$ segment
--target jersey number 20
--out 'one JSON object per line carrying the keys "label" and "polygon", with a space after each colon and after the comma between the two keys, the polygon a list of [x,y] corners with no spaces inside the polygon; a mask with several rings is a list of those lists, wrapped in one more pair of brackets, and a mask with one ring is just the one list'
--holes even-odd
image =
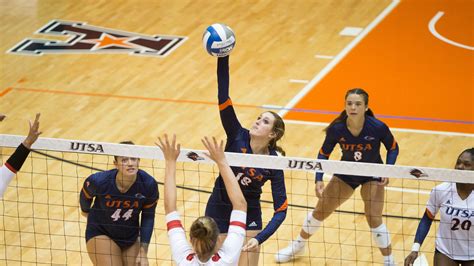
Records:
{"label": "jersey number 20", "polygon": [[459,230],[460,228],[464,230],[469,230],[471,226],[471,222],[470,220],[466,220],[461,223],[461,221],[459,219],[455,218],[452,221],[452,225],[451,230]]}

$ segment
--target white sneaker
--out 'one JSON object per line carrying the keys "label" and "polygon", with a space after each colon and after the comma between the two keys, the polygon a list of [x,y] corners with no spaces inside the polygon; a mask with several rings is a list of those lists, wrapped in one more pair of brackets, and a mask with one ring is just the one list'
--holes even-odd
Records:
{"label": "white sneaker", "polygon": [[302,253],[304,250],[305,242],[300,242],[294,241],[290,243],[290,245],[283,249],[279,250],[277,254],[275,254],[275,261],[278,263],[283,263],[291,261],[295,256],[296,255]]}

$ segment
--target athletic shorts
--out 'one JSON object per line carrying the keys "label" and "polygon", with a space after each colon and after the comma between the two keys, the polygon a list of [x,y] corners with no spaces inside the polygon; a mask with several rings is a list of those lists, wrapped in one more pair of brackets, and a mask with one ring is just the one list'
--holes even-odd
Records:
{"label": "athletic shorts", "polygon": [[131,246],[136,242],[138,237],[138,233],[135,235],[129,238],[124,239],[115,237],[114,236],[109,234],[101,225],[93,224],[88,223],[86,229],[85,235],[86,239],[86,243],[92,238],[100,235],[104,235],[110,237],[122,250]]}
{"label": "athletic shorts", "polygon": [[368,182],[373,181],[379,181],[382,179],[378,177],[375,177],[359,176],[347,175],[343,175],[337,174],[339,175],[334,175],[336,176],[344,182],[350,186],[355,190],[359,185],[362,185]]}
{"label": "athletic shorts", "polygon": [[[450,259],[458,265],[474,265],[474,260],[456,260]],[[444,255],[445,256],[449,258],[449,257],[441,252],[437,249],[435,247],[435,253]]]}
{"label": "athletic shorts", "polygon": [[[230,221],[230,217],[232,210],[232,206],[231,204],[221,200],[213,193],[210,197],[205,210],[205,215],[214,219],[218,226],[220,233],[227,233],[228,231]],[[262,214],[260,204],[256,200],[252,205],[252,201],[248,201],[247,215],[246,230],[250,231],[255,230],[262,230]]]}

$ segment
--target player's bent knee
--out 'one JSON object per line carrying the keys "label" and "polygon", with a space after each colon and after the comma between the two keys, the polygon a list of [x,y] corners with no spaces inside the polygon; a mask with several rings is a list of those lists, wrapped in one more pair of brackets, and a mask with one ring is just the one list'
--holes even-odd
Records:
{"label": "player's bent knee", "polygon": [[387,248],[390,246],[391,242],[390,238],[390,234],[385,224],[383,222],[381,225],[375,228],[371,228],[371,232],[375,243],[376,243],[377,247],[382,248]]}

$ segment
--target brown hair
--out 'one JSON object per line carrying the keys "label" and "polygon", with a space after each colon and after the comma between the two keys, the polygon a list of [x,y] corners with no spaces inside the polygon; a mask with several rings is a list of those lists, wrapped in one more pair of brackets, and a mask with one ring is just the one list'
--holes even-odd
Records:
{"label": "brown hair", "polygon": [[[361,95],[363,99],[366,106],[368,105],[369,101],[369,96],[367,92],[361,88],[355,88],[347,91],[345,97],[345,101],[349,95],[354,94]],[[347,118],[347,114],[345,110],[343,110],[338,117],[331,122],[324,130],[326,132],[331,127],[335,124],[345,120]],[[369,107],[365,113],[366,115],[374,117],[374,113],[373,112]]]}
{"label": "brown hair", "polygon": [[272,130],[275,134],[275,138],[271,139],[269,143],[269,148],[275,150],[283,155],[286,155],[286,153],[283,149],[283,148],[277,145],[277,142],[284,136],[285,132],[285,124],[282,118],[276,113],[272,111],[267,111],[267,112],[272,114],[275,118]]}
{"label": "brown hair", "polygon": [[216,223],[211,217],[203,216],[196,219],[191,226],[190,235],[192,245],[200,261],[204,262],[208,260],[214,253],[218,238],[219,233],[220,233]]}
{"label": "brown hair", "polygon": [[[133,141],[128,140],[126,141],[122,141],[118,143],[120,144],[135,145]],[[120,156],[114,156],[114,160],[117,161],[118,161],[118,157]]]}
{"label": "brown hair", "polygon": [[465,150],[459,154],[458,159],[460,158],[462,154],[467,153],[471,155],[471,161],[473,160],[474,154],[474,146],[473,148],[469,148]]}

